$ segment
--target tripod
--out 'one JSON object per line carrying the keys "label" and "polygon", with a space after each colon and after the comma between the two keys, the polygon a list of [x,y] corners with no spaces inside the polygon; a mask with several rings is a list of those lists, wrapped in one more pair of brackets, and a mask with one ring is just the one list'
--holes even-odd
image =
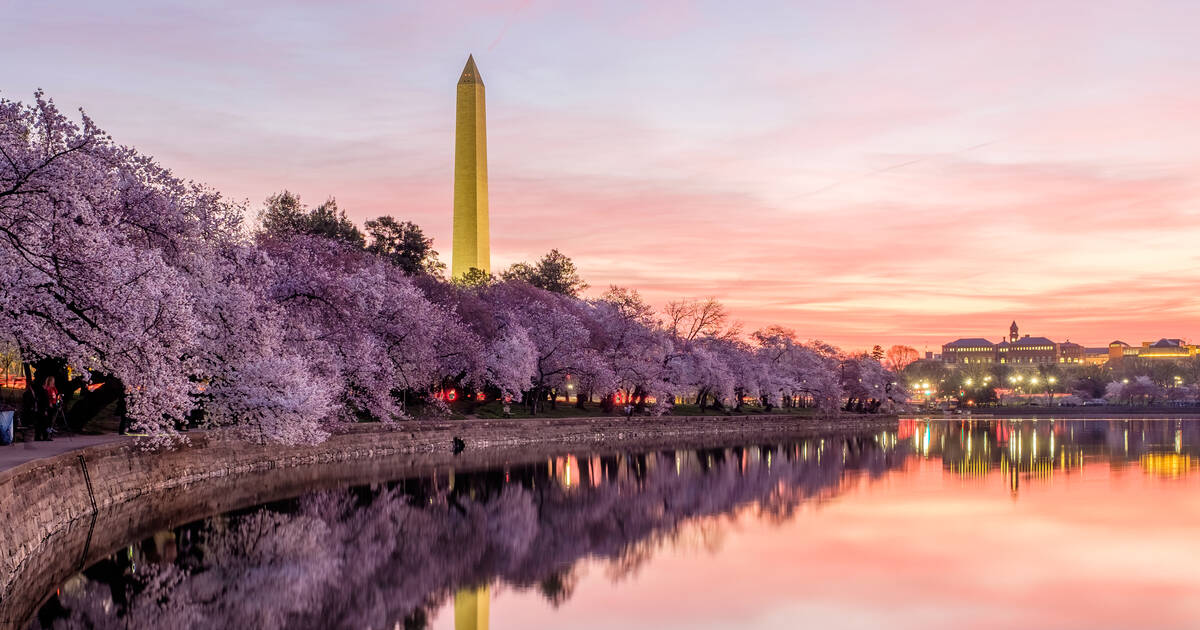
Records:
{"label": "tripod", "polygon": [[[68,433],[72,431],[66,419],[63,405],[61,403],[55,406],[50,424],[49,431],[51,434],[63,432]],[[61,431],[57,428],[61,426]]]}

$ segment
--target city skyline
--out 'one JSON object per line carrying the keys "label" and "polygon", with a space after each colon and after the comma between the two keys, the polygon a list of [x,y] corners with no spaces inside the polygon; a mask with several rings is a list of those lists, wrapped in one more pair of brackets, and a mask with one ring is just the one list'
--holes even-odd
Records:
{"label": "city skyline", "polygon": [[[977,4],[946,11],[929,2],[910,9],[762,6],[761,12],[730,22],[717,6],[680,4],[672,8],[563,9],[525,2],[490,3],[461,14],[435,7],[334,9],[277,5],[216,13],[187,7],[27,7],[0,30],[30,61],[12,69],[3,97],[25,100],[39,86],[65,110],[82,107],[115,137],[153,155],[180,175],[202,181],[257,210],[265,197],[287,187],[313,205],[332,195],[356,222],[387,213],[422,225],[447,263],[450,257],[454,80],[469,52],[487,69],[492,112],[490,182],[494,270],[557,248],[573,258],[595,293],[614,283],[638,289],[656,306],[681,297],[717,296],[749,330],[775,322],[849,348],[903,343],[932,351],[953,338],[982,334],[998,340],[1010,319],[1049,337],[1093,345],[1167,337],[1196,338],[1200,300],[1195,296],[1200,159],[1194,110],[1200,91],[1183,79],[1200,64],[1188,33],[1200,10],[1182,3],[1155,6],[1059,4],[1034,25],[1021,9]],[[41,37],[52,23],[60,38]]]}

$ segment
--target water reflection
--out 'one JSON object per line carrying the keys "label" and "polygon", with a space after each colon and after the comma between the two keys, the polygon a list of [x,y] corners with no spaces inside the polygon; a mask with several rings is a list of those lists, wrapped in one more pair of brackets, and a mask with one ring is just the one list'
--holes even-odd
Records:
{"label": "water reflection", "polygon": [[[551,619],[600,626],[640,590],[661,591],[652,599],[684,605],[670,621],[682,628],[699,622],[685,610],[690,605],[714,627],[792,627],[801,608],[813,624],[877,626],[884,618],[894,627],[954,626],[930,593],[957,592],[956,611],[978,628],[1038,620],[1047,624],[1063,608],[1057,627],[1122,626],[1122,614],[1092,600],[1123,579],[1143,588],[1142,557],[1157,580],[1173,578],[1176,592],[1200,592],[1200,580],[1156,548],[1134,550],[1142,538],[1166,546],[1180,532],[1132,530],[1142,514],[1120,521],[1111,506],[1133,505],[1200,516],[1193,486],[1183,485],[1200,462],[1200,421],[1151,420],[1055,421],[951,421],[907,419],[895,431],[710,450],[567,456],[473,473],[447,469],[393,483],[323,492],[205,519],[134,543],[71,578],[41,609],[32,627],[240,627],[469,628],[545,626]],[[1073,608],[1073,589],[1057,587],[1055,599],[1040,597],[1037,585],[1063,576],[1051,568],[1069,563],[1094,574]],[[675,553],[710,565],[709,582],[690,585]],[[1110,557],[1094,549],[1105,536],[1120,536],[1129,552]],[[584,601],[572,615],[566,611],[588,590],[605,592],[599,612]],[[708,617],[753,600],[758,604],[726,624]],[[771,623],[749,613],[776,609],[792,612]],[[992,600],[1008,597],[1008,605],[975,619]],[[1200,610],[1180,609],[1172,619],[1200,620]],[[632,624],[647,628],[671,625],[649,616]],[[982,573],[978,551],[988,547],[990,570]],[[1131,472],[1138,486],[1116,483]],[[905,606],[915,607],[910,618],[894,613]],[[997,497],[1009,508],[992,507]]]}
{"label": "water reflection", "polygon": [[582,557],[605,558],[617,579],[651,559],[656,548],[714,532],[682,528],[685,523],[747,510],[770,521],[786,520],[800,503],[836,495],[850,470],[876,477],[905,461],[894,432],[738,448],[590,456],[570,456],[480,473],[438,471],[427,477],[339,492],[324,492],[193,523],[128,547],[70,579],[38,614],[34,627],[289,627],[423,628],[434,610],[453,597],[455,612],[466,619],[460,627],[486,627],[488,584],[498,580],[514,588],[538,590],[552,605],[567,601],[575,585],[572,568]]}
{"label": "water reflection", "polygon": [[1007,479],[1012,493],[1018,493],[1023,481],[1046,480],[1080,473],[1087,464],[1119,469],[1137,465],[1146,473],[1171,478],[1177,478],[1195,471],[1200,460],[1200,422],[1184,420],[1132,419],[1097,420],[984,420],[942,421],[907,419],[900,422],[898,432],[900,439],[911,442],[912,448],[924,458],[940,458],[945,470],[966,477],[987,477],[995,473]]}

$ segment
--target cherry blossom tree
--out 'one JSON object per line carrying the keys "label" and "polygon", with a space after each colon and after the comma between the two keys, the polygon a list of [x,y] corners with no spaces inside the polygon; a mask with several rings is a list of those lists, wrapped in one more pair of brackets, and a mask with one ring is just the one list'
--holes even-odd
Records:
{"label": "cherry blossom tree", "polygon": [[434,401],[433,393],[452,385],[525,400],[533,410],[573,389],[580,406],[597,394],[610,405],[616,391],[626,392],[640,409],[653,397],[664,411],[676,397],[694,398],[700,406],[741,407],[744,401],[790,406],[804,400],[831,411],[843,396],[883,401],[889,397],[875,391],[891,378],[876,359],[849,357],[819,342],[799,343],[794,332],[773,326],[745,338],[722,304],[713,298],[669,302],[662,323],[636,291],[614,287],[595,300],[575,297],[586,286],[568,259],[554,251],[526,273],[509,273],[503,282],[481,272],[468,283],[415,272],[437,268],[430,243],[415,225],[372,221],[372,247],[364,247],[360,232],[332,200],[311,211],[287,191],[269,199],[263,229],[252,235],[243,224],[245,208],[202,186],[181,180],[146,156],[114,142],[85,115],[73,122],[39,92],[31,105],[0,100],[0,338],[11,339],[24,359],[74,368],[79,375],[125,394],[134,427],[165,439],[182,426],[232,426],[252,440],[297,443],[321,440],[335,421],[388,420],[410,416],[412,400]]}
{"label": "cherry blossom tree", "polygon": [[589,347],[590,335],[580,318],[573,311],[573,298],[536,288],[523,282],[509,280],[487,288],[484,294],[486,299],[504,320],[520,326],[525,331],[536,350],[532,385],[525,398],[532,411],[536,413],[543,398],[556,391],[564,391],[568,376],[587,370],[594,371],[600,366],[594,351]]}
{"label": "cherry blossom tree", "polygon": [[236,222],[229,208],[210,192],[178,180],[146,158],[116,144],[84,114],[81,123],[72,122],[39,92],[32,105],[0,100],[0,270],[0,323],[14,338],[27,360],[56,356],[83,373],[111,373],[126,384],[129,415],[147,429],[185,417],[192,410],[195,384],[191,371],[197,324],[193,313],[194,297],[186,291],[185,270],[176,264],[178,254]]}

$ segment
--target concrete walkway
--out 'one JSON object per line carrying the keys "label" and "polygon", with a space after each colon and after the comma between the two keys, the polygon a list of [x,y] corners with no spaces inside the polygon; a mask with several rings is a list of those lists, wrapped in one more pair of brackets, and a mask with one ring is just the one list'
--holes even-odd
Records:
{"label": "concrete walkway", "polygon": [[81,448],[130,438],[116,434],[85,435],[57,434],[52,441],[48,442],[29,441],[25,442],[15,442],[8,446],[0,446],[0,471],[6,470],[35,459],[53,456],[69,451]]}

